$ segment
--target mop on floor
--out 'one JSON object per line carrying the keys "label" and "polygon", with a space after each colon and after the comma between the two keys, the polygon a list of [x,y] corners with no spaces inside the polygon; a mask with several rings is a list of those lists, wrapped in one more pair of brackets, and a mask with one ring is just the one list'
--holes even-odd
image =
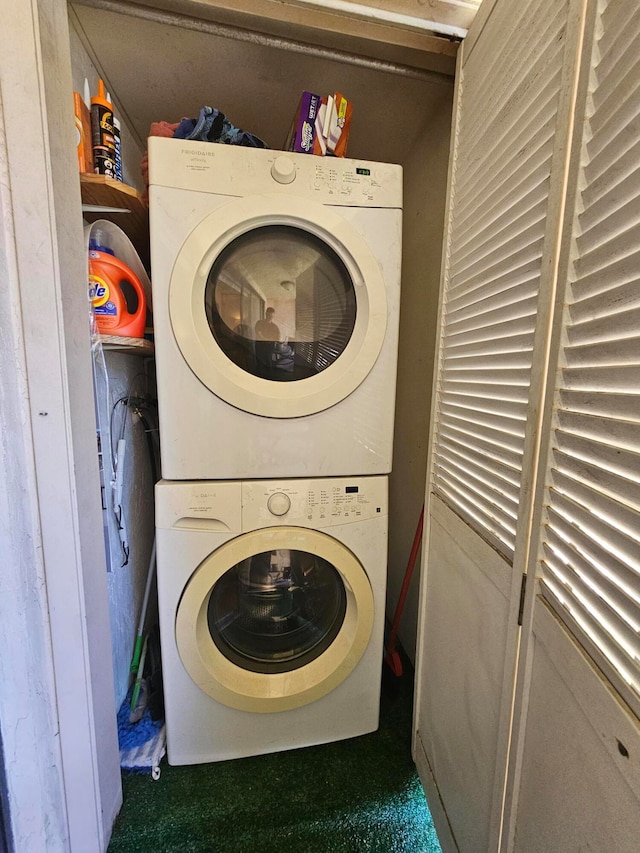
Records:
{"label": "mop on floor", "polygon": [[152,715],[149,703],[149,681],[143,677],[149,644],[149,634],[143,634],[150,591],[155,570],[156,548],[154,539],[131,668],[134,679],[132,687],[120,708],[117,718],[121,769],[150,774],[156,781],[160,776],[160,762],[166,751],[166,738],[164,721],[156,712]]}

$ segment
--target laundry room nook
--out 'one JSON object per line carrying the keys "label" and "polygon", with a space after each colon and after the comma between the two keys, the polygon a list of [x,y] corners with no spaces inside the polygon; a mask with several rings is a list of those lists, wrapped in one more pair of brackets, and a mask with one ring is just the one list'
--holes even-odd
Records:
{"label": "laundry room nook", "polygon": [[0,853],[174,851],[477,853],[636,849],[640,830],[640,396],[636,382],[640,365],[640,149],[640,12],[633,0],[96,0],[1,0],[8,33],[0,60],[0,243],[2,506],[3,593],[0,606]]}
{"label": "laundry room nook", "polygon": [[[406,47],[262,19],[262,26],[218,8],[198,9],[198,19],[156,5],[69,4],[69,29],[74,92],[98,94],[90,104],[111,104],[119,125],[122,190],[107,174],[80,176],[90,264],[99,265],[113,246],[111,230],[121,228],[151,275],[145,342],[94,334],[94,373],[102,445],[113,449],[114,465],[108,472],[103,448],[107,540],[110,546],[109,603],[117,707],[128,707],[131,692],[130,651],[154,618],[159,618],[168,758],[170,765],[191,765],[338,741],[379,730],[381,655],[421,523],[457,38],[429,37],[438,52],[415,50],[416,66],[406,65]],[[348,157],[284,156],[297,108],[308,92],[341,92],[349,98]],[[179,122],[202,116],[210,106],[260,151],[223,144],[212,161],[205,136],[165,139]],[[137,409],[153,405],[157,377],[162,479],[155,493],[155,540],[149,528],[149,462]],[[295,575],[318,622],[307,638],[285,590],[279,600],[256,583],[257,556],[272,549],[270,574],[280,586]],[[419,576],[415,570],[394,635],[396,677],[414,662]],[[280,338],[296,351],[291,361],[265,362],[259,329],[267,304]],[[233,614],[226,560],[250,536],[247,553],[234,558],[246,602]],[[285,652],[286,636],[251,640],[260,607],[278,631],[300,634],[295,652]],[[218,233],[225,246],[214,261],[196,261],[202,242],[215,247]],[[123,469],[122,498],[111,513],[108,480],[118,480],[117,468]],[[150,556],[157,563],[158,613],[153,577],[149,599]],[[261,217],[265,236],[242,239]],[[213,638],[202,645],[200,619],[207,618]],[[143,681],[153,707],[156,700],[153,675]],[[299,688],[287,655],[302,663]],[[197,321],[191,306],[205,302],[208,314]],[[295,553],[285,531],[297,527]],[[120,560],[126,527],[126,565]],[[242,676],[244,654],[253,661]],[[198,285],[204,266],[212,270]],[[149,203],[151,230],[144,218]]]}

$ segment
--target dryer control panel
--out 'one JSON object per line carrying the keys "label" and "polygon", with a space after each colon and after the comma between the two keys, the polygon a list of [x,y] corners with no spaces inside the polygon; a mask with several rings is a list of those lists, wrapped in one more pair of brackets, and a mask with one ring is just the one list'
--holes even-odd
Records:
{"label": "dryer control panel", "polygon": [[399,165],[335,157],[323,157],[305,154],[190,141],[150,137],[148,141],[150,186],[163,186],[224,196],[240,197],[274,193],[312,199],[321,204],[358,207],[403,208],[403,168]]}
{"label": "dryer control panel", "polygon": [[335,478],[322,479],[242,482],[242,525],[244,531],[266,526],[285,525],[311,527],[318,529],[384,516],[388,514],[387,476],[373,477]]}

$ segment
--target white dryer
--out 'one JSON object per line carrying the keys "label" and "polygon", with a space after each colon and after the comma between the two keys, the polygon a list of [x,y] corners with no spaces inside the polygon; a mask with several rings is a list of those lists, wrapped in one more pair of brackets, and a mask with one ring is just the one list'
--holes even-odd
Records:
{"label": "white dryer", "polygon": [[338,740],[374,731],[378,727],[383,641],[387,554],[387,477],[235,482],[161,482],[156,485],[157,571],[168,759],[171,764],[193,764],[266,753]]}
{"label": "white dryer", "polygon": [[170,139],[149,138],[151,260],[161,445],[164,476],[169,479],[217,479],[380,474],[391,470],[400,291],[402,178],[401,166]]}

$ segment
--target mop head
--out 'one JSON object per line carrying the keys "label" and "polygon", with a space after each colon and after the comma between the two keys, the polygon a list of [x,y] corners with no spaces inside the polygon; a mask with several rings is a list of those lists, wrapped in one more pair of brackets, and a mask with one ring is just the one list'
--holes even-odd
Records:
{"label": "mop head", "polygon": [[130,722],[130,707],[131,695],[129,694],[121,706],[117,717],[120,754],[120,765],[122,769],[150,775],[157,780],[160,776],[160,762],[166,751],[166,738],[164,720],[152,720],[148,707],[137,722]]}

